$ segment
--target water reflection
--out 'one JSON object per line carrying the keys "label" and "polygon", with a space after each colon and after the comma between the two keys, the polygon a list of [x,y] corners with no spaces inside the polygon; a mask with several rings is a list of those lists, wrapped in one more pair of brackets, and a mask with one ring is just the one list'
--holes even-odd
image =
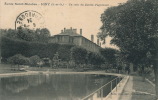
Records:
{"label": "water reflection", "polygon": [[51,75],[47,74],[48,75],[41,75],[25,76],[13,77],[5,78],[1,78],[0,81],[0,100],[79,100],[87,95],[91,93],[106,83],[114,78],[114,76],[94,75],[72,74],[55,74]]}

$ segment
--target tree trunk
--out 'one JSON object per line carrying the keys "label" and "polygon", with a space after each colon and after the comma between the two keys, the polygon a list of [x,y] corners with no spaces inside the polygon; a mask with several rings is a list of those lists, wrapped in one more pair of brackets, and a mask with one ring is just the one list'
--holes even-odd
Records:
{"label": "tree trunk", "polygon": [[144,83],[145,79],[145,74],[144,69],[144,65],[142,65],[142,80]]}
{"label": "tree trunk", "polygon": [[133,64],[133,70],[135,73],[138,69],[138,64]]}
{"label": "tree trunk", "polygon": [[154,69],[155,81],[155,85],[156,95],[157,100],[158,98],[158,63],[156,59],[154,65]]}

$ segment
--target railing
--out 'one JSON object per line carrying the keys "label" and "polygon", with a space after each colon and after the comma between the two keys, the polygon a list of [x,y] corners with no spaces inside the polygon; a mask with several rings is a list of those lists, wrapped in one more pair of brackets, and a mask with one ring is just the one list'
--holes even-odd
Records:
{"label": "railing", "polygon": [[118,86],[120,86],[120,81],[124,78],[120,76],[119,76],[115,78],[104,85],[102,86],[101,87],[90,94],[80,100],[101,100],[105,99],[107,95],[112,94],[113,89],[115,88],[117,92]]}

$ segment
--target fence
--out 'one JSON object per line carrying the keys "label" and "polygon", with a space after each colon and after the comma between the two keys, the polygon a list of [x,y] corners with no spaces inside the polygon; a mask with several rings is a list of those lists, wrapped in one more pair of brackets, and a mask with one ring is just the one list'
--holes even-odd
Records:
{"label": "fence", "polygon": [[104,85],[92,93],[81,99],[82,100],[103,100],[104,99],[105,100],[106,96],[110,94],[112,94],[113,89],[114,89],[115,87],[116,93],[119,85],[120,87],[120,82],[124,77],[119,76],[115,78]]}

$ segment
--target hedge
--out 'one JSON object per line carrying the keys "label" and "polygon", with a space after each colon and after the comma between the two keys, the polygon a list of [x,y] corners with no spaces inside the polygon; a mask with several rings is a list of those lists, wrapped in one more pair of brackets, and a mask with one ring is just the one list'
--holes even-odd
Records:
{"label": "hedge", "polygon": [[70,49],[74,46],[72,45],[64,45],[52,43],[46,43],[32,42],[28,42],[26,41],[13,39],[3,36],[1,39],[1,54],[3,59],[6,59],[10,57],[15,55],[16,54],[21,54],[26,57],[30,57],[36,55],[37,55],[41,58],[48,58],[52,59],[55,53],[58,52],[59,54],[60,59],[66,61],[64,60],[68,61],[70,58]]}

